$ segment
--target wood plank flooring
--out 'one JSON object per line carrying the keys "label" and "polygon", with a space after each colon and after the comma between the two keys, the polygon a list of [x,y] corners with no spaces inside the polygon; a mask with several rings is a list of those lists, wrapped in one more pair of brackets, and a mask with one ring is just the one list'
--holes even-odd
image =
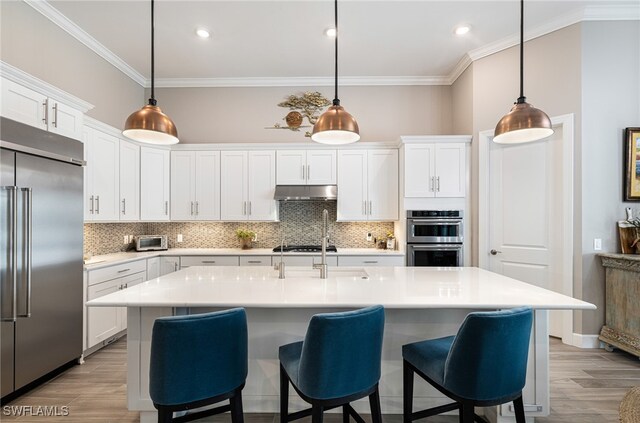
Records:
{"label": "wood plank flooring", "polygon": [[[617,351],[610,353],[603,350],[581,349],[567,346],[551,338],[550,352],[551,416],[535,420],[540,423],[617,423],[619,405],[625,393],[633,386],[640,386],[640,360],[623,352]],[[6,413],[11,410],[3,407],[0,417],[0,421],[90,423],[138,422],[138,413],[129,412],[126,407],[126,341],[123,339],[99,351],[86,359],[85,364],[71,369],[14,401],[6,406],[31,406],[35,412],[37,406],[58,406],[58,412],[64,406],[68,407],[68,416],[11,416]],[[245,414],[245,423],[277,423],[279,419],[277,414]],[[458,421],[457,416],[437,416],[422,421],[430,423],[454,423]],[[325,423],[342,423],[341,416],[337,414],[326,414]],[[402,423],[401,415],[384,415],[385,423]],[[228,414],[203,420],[208,421],[230,423]],[[310,423],[308,418],[302,423]]]}

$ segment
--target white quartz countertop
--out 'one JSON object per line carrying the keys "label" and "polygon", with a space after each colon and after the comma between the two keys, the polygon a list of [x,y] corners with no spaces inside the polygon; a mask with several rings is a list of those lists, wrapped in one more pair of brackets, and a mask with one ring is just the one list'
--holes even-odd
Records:
{"label": "white quartz countertop", "polygon": [[[268,248],[254,248],[245,250],[238,248],[173,248],[162,251],[138,252],[123,252],[94,256],[85,262],[84,266],[85,270],[93,270],[104,267],[147,258],[151,258],[159,256],[232,256],[277,256],[281,255]],[[357,256],[361,255],[380,256],[405,256],[404,251],[369,248],[342,248],[338,247],[338,252],[327,252],[327,256]],[[294,253],[283,253],[287,256],[318,256],[321,252],[313,253],[304,253],[296,252]]]}
{"label": "white quartz countertop", "polygon": [[372,267],[360,268],[330,267],[329,278],[325,280],[319,279],[319,272],[306,268],[287,267],[289,274],[285,280],[278,279],[278,273],[270,267],[208,267],[198,266],[184,269],[90,301],[88,306],[171,307],[201,307],[314,308],[357,307],[380,304],[388,308],[406,309],[447,308],[498,309],[527,305],[537,309],[596,309],[594,305],[498,274],[474,267],[444,268],[412,267]]}

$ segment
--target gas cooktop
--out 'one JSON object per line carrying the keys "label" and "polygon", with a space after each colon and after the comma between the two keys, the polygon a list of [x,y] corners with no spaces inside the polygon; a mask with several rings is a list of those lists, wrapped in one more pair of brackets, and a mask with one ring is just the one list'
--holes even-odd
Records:
{"label": "gas cooktop", "polygon": [[[283,248],[283,252],[321,252],[321,246],[313,245],[302,245],[298,246],[294,245],[290,245]],[[336,246],[330,245],[332,246],[327,246],[326,251],[329,252],[337,252]],[[273,252],[280,252],[281,248],[282,247],[278,246],[273,248]]]}

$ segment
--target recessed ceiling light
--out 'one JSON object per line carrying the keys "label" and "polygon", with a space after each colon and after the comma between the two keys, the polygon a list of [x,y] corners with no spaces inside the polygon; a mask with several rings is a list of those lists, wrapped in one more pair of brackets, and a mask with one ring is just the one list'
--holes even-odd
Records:
{"label": "recessed ceiling light", "polygon": [[209,31],[203,28],[198,28],[196,31],[196,33],[200,38],[205,39],[210,37],[210,35]]}
{"label": "recessed ceiling light", "polygon": [[324,34],[326,36],[331,38],[335,38],[337,33],[336,29],[332,27],[325,29]]}
{"label": "recessed ceiling light", "polygon": [[470,30],[472,28],[468,25],[459,25],[461,26],[457,26],[454,31],[456,35],[460,35],[459,36],[467,34]]}

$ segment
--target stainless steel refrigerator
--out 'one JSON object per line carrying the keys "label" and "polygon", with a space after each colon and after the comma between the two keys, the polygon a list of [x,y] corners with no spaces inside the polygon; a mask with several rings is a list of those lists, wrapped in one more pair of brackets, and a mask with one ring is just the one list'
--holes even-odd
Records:
{"label": "stainless steel refrigerator", "polygon": [[83,263],[83,147],[82,142],[54,134],[0,117],[0,311],[1,317],[0,338],[0,395],[4,402],[63,366],[76,360],[82,355]]}

